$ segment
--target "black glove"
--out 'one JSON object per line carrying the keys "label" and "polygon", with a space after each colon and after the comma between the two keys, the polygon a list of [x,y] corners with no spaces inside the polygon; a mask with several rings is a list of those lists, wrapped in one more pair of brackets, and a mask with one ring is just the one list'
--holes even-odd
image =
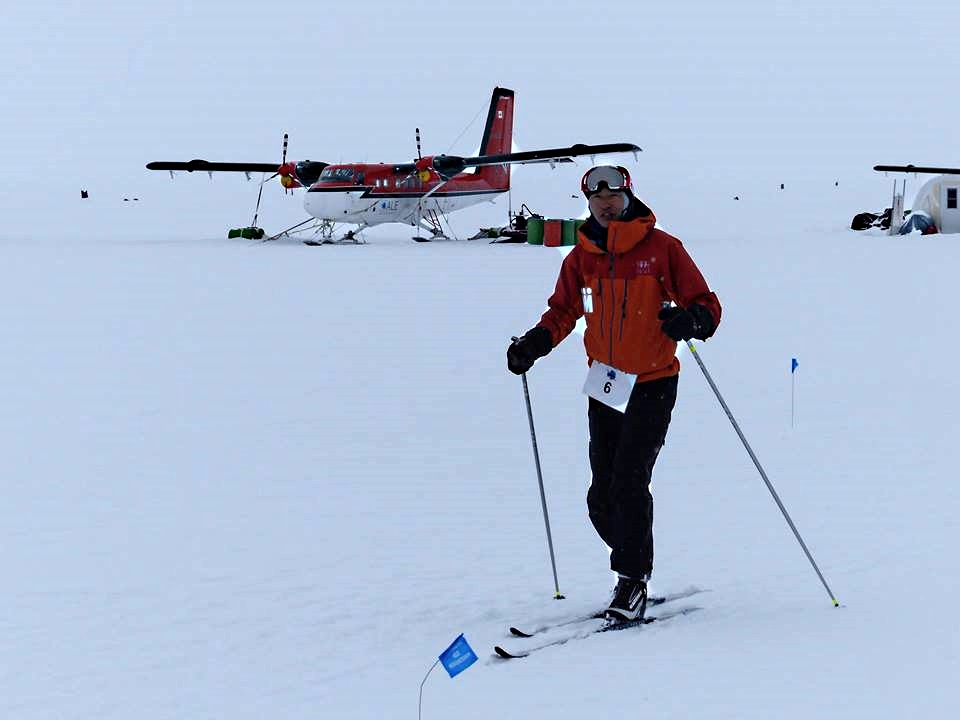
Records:
{"label": "black glove", "polygon": [[693,338],[704,340],[711,336],[715,328],[713,318],[709,310],[701,305],[695,304],[686,309],[678,306],[663,307],[658,315],[658,319],[662,321],[661,330],[676,342],[689,340]]}
{"label": "black glove", "polygon": [[537,359],[548,354],[552,348],[552,337],[550,332],[546,327],[536,326],[519,338],[511,343],[507,351],[507,368],[515,374],[520,375],[528,371],[533,365]]}

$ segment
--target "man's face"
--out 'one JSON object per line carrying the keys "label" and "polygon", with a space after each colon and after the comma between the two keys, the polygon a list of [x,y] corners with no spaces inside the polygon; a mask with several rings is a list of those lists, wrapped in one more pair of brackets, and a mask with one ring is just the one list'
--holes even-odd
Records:
{"label": "man's face", "polygon": [[613,192],[604,186],[600,191],[591,195],[588,202],[591,213],[600,225],[605,228],[608,226],[610,221],[618,219],[625,208],[624,203],[624,194],[621,192]]}

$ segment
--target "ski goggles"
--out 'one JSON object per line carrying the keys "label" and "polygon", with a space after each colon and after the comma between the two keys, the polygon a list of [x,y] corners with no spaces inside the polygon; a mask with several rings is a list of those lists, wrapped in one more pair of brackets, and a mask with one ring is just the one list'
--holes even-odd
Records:
{"label": "ski goggles", "polygon": [[603,165],[591,168],[584,175],[581,182],[581,189],[584,195],[589,195],[598,191],[603,183],[610,191],[623,191],[631,189],[631,181],[629,173],[624,167]]}

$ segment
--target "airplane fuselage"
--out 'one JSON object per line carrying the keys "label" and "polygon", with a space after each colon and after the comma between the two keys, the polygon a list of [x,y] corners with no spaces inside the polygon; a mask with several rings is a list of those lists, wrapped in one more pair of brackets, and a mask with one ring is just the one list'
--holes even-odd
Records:
{"label": "airplane fuselage", "polygon": [[508,187],[492,185],[485,177],[470,172],[460,173],[445,182],[434,172],[425,181],[415,172],[395,172],[392,166],[384,164],[350,164],[346,165],[329,165],[323,172],[319,180],[308,188],[304,198],[304,207],[311,216],[327,221],[369,225],[388,223],[404,223],[416,225],[420,217],[431,212],[446,214],[473,205],[492,200],[507,191]]}

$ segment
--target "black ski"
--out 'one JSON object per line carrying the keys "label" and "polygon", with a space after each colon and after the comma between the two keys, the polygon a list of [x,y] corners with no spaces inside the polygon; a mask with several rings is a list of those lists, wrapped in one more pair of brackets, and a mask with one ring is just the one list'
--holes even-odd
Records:
{"label": "black ski", "polygon": [[625,630],[630,628],[644,626],[656,622],[662,622],[675,617],[692,613],[701,608],[695,607],[686,607],[637,620],[613,622],[597,619],[587,627],[572,634],[528,648],[522,650],[510,651],[499,645],[494,647],[495,655],[503,659],[517,659],[527,657],[533,653],[547,648],[562,645],[574,640],[581,639],[600,633]]}
{"label": "black ski", "polygon": [[[603,609],[592,613],[554,622],[548,622],[528,631],[521,630],[516,627],[510,627],[509,631],[513,636],[523,638],[530,638],[556,628],[562,627],[597,619],[602,619],[606,616]],[[650,596],[647,600],[647,608],[654,607],[692,596],[704,591],[694,587],[683,591],[662,596]]]}

